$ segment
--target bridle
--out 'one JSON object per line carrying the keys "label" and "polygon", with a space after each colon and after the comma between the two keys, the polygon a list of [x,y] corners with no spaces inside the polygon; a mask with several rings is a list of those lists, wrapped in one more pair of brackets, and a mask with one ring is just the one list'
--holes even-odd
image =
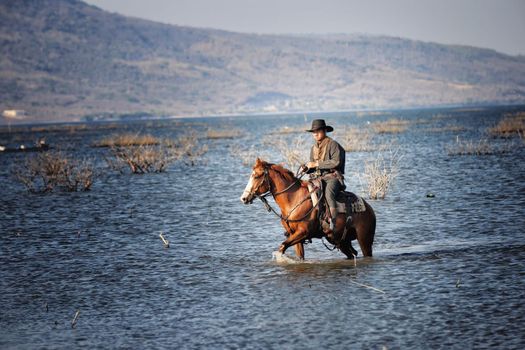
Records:
{"label": "bridle", "polygon": [[[276,211],[268,202],[266,197],[272,195],[275,200],[276,195],[277,196],[286,192],[292,188],[295,184],[300,184],[300,180],[296,178],[294,182],[293,182],[283,190],[273,193],[271,190],[271,185],[269,173],[268,168],[264,166],[264,174],[263,172],[264,179],[259,183],[255,189],[249,192],[252,195],[260,199],[266,207],[267,211],[272,212],[278,217],[282,220],[286,222],[289,228],[289,223],[294,222],[301,222],[305,220],[317,207],[321,201],[322,197],[324,193],[321,194],[321,196],[315,205],[304,215],[298,219],[290,219],[290,217],[295,210],[305,202],[308,200],[311,200],[311,192],[297,204],[292,208],[286,217]],[[257,194],[258,190],[265,182],[268,186],[268,190],[262,194]]]}
{"label": "bridle", "polygon": [[[264,175],[264,179],[259,183],[255,189],[249,192],[249,194],[260,199],[265,206],[268,212],[272,212],[279,218],[286,223],[288,234],[291,234],[293,230],[290,226],[290,223],[293,223],[305,221],[319,205],[323,199],[324,195],[324,191],[322,191],[316,204],[311,207],[305,215],[298,219],[289,219],[293,212],[307,200],[312,200],[311,195],[316,189],[309,191],[306,197],[305,197],[297,204],[292,208],[286,217],[276,211],[268,202],[266,197],[272,195],[274,199],[279,195],[286,192],[299,182],[300,185],[300,177],[305,174],[296,174],[296,180],[284,189],[273,194],[271,190],[271,185],[268,168],[264,166],[264,174],[254,178],[257,178]],[[258,190],[265,182],[268,186],[268,190],[262,194],[257,194]],[[332,251],[339,247],[335,245],[331,248],[322,240],[323,244],[327,249]],[[346,227],[343,236],[343,241],[347,232]]]}
{"label": "bridle", "polygon": [[[256,188],[255,188],[249,192],[250,195],[258,198],[265,197],[271,194],[271,184],[269,180],[268,168],[264,167],[264,171],[263,175],[259,175],[259,176],[255,177],[256,179],[261,177],[262,176],[264,176],[264,179],[258,184]],[[257,194],[260,188],[264,183],[266,183],[268,187],[267,191],[260,195]]]}
{"label": "bridle", "polygon": [[[260,182],[255,189],[249,192],[252,195],[260,199],[266,198],[267,196],[271,195],[275,198],[277,196],[286,192],[299,182],[299,180],[297,179],[287,187],[284,189],[275,193],[272,193],[271,189],[271,185],[268,168],[264,166],[264,174],[259,176],[255,178],[257,178],[261,176],[265,176],[264,177],[263,181]],[[257,193],[259,189],[265,182],[267,185],[268,190],[262,194],[257,194]]]}

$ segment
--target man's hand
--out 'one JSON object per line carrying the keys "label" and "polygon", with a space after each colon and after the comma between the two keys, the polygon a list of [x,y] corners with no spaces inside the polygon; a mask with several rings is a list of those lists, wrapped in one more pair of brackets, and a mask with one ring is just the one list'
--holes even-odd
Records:
{"label": "man's hand", "polygon": [[306,167],[309,168],[309,169],[318,167],[319,163],[318,165],[318,162],[310,162],[312,161],[306,163]]}

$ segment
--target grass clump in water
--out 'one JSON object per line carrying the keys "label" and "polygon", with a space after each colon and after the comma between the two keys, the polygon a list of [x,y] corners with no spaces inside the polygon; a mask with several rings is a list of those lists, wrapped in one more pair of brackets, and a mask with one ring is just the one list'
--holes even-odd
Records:
{"label": "grass clump in water", "polygon": [[385,121],[372,123],[371,126],[373,131],[379,134],[387,134],[400,133],[404,132],[408,129],[409,121],[393,118]]}
{"label": "grass clump in water", "polygon": [[375,134],[371,132],[369,128],[364,128],[360,129],[353,127],[344,128],[336,133],[336,138],[339,142],[346,152],[364,152],[383,151],[388,149],[392,147],[392,142],[387,142],[379,143],[375,141],[376,139]]}
{"label": "grass clump in water", "polygon": [[496,137],[501,137],[508,138],[514,136],[524,137],[522,136],[525,131],[525,112],[519,112],[515,114],[508,115],[497,123],[495,126],[488,129],[489,134]]}
{"label": "grass clump in water", "polygon": [[340,131],[338,137],[340,143],[346,152],[369,152],[375,150],[374,144],[372,142],[373,136],[368,129],[360,129],[353,127],[351,128],[346,128]]}
{"label": "grass clump in water", "polygon": [[446,126],[439,127],[429,128],[424,131],[431,132],[435,132],[437,133],[442,132],[462,132],[466,130],[467,129],[463,126],[457,125],[444,125]]}
{"label": "grass clump in water", "polygon": [[206,134],[207,139],[233,139],[241,136],[241,131],[237,129],[209,129]]}
{"label": "grass clump in water", "polygon": [[455,142],[447,146],[447,151],[448,155],[452,156],[461,155],[488,155],[505,153],[510,151],[510,144],[507,143],[502,146],[498,147],[497,145],[490,143],[487,139],[473,140],[461,140],[458,135]]}
{"label": "grass clump in water", "polygon": [[128,133],[126,134],[113,134],[108,137],[101,140],[95,144],[95,147],[127,147],[136,146],[159,145],[163,141],[155,136],[149,135],[144,135]]}

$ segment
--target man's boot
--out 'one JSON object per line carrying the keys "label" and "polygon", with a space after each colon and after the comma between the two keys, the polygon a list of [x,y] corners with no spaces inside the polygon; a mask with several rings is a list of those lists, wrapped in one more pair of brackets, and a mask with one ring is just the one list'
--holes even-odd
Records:
{"label": "man's boot", "polygon": [[335,208],[330,208],[330,217],[329,221],[330,225],[330,229],[333,233],[335,238],[335,232],[337,213],[337,209]]}

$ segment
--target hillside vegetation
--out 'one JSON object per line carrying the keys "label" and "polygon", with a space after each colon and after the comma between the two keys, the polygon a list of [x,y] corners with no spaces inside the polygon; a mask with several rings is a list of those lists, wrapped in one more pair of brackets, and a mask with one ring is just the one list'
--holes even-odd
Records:
{"label": "hillside vegetation", "polygon": [[35,120],[71,120],[103,113],[146,113],[166,115],[202,115],[232,113],[422,106],[427,105],[525,102],[525,57],[505,55],[492,50],[469,47],[443,45],[395,38],[357,35],[289,36],[243,34],[162,24],[110,13],[77,0],[5,0],[0,3],[0,109],[23,109]]}

